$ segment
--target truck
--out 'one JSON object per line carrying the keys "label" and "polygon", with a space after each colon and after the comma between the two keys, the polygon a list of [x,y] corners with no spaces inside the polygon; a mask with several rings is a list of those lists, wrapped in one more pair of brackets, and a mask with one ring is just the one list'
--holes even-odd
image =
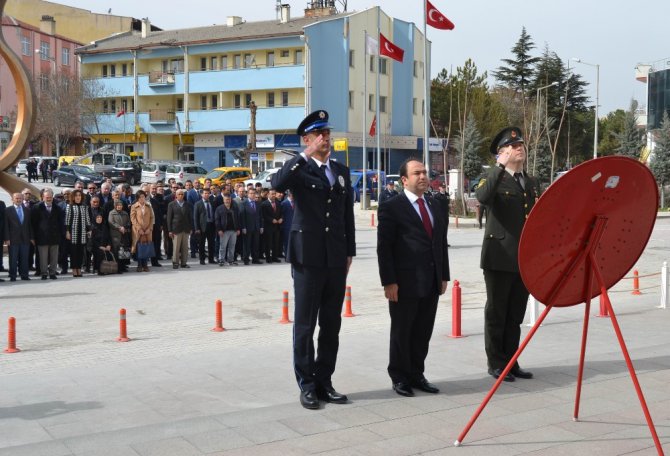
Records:
{"label": "truck", "polygon": [[69,164],[77,164],[86,166],[90,168],[95,172],[102,173],[106,171],[111,171],[119,162],[129,162],[133,160],[129,155],[118,153],[110,146],[104,146],[82,156],[78,156],[71,160],[68,160]]}

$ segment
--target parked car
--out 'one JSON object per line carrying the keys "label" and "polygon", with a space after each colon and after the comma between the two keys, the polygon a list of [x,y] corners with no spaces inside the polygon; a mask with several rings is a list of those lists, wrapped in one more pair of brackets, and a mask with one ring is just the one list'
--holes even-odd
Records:
{"label": "parked car", "polygon": [[207,174],[207,170],[200,165],[188,163],[174,163],[167,166],[165,177],[166,180],[173,178],[180,183],[184,183],[188,180],[192,181],[199,179]]}
{"label": "parked car", "polygon": [[17,164],[15,170],[16,177],[27,176],[27,172],[26,165],[28,164],[29,160],[30,159],[21,159]]}
{"label": "parked car", "polygon": [[228,179],[230,179],[232,184],[239,182],[244,182],[251,177],[251,168],[233,167],[220,167],[212,170],[207,175],[200,179],[200,183],[204,183],[205,178],[212,179],[212,184],[221,185]]}
{"label": "parked car", "polygon": [[[386,184],[386,175],[382,170],[381,175],[381,187],[377,183],[377,170],[366,170],[366,194],[369,195],[372,200],[377,200],[377,193],[379,188],[384,188]],[[363,185],[363,174],[361,170],[350,170],[351,184],[354,190],[354,198],[356,202],[361,200]]]}
{"label": "parked car", "polygon": [[154,183],[160,181],[165,181],[166,170],[170,163],[164,162],[149,162],[142,164],[141,181],[143,182]]}
{"label": "parked car", "polygon": [[88,167],[81,165],[66,165],[61,167],[53,172],[53,182],[55,186],[60,186],[64,185],[69,186],[74,186],[75,182],[78,180],[82,181],[85,185],[89,183],[95,183],[97,186],[101,185],[104,179],[102,175],[93,171]]}
{"label": "parked car", "polygon": [[267,169],[259,173],[255,178],[249,179],[244,180],[245,186],[251,183],[255,186],[257,182],[262,184],[262,188],[271,188],[271,182],[272,176],[278,172],[281,168],[270,168],[272,169]]}
{"label": "parked car", "polygon": [[125,182],[131,185],[134,185],[140,182],[142,177],[142,169],[139,163],[125,161],[117,163],[112,169],[101,172],[104,178],[112,178],[112,182]]}

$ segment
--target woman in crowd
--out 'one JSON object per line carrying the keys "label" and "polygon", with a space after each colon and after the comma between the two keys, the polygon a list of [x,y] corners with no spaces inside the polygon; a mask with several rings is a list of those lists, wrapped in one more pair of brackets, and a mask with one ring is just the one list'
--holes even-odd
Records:
{"label": "woman in crowd", "polygon": [[147,203],[146,192],[139,190],[136,195],[136,202],[131,206],[130,217],[132,228],[132,252],[136,253],[138,262],[137,272],[149,272],[147,260],[150,258],[143,257],[142,252],[138,252],[137,245],[139,243],[152,245],[152,234],[154,222],[154,213],[150,204]]}
{"label": "woman in crowd", "polygon": [[130,218],[127,212],[123,208],[124,204],[120,199],[116,199],[114,205],[114,209],[111,210],[108,216],[108,223],[112,247],[113,251],[118,263],[118,273],[128,272],[127,266],[129,263],[129,258],[122,258],[119,251],[122,246],[128,253],[130,250]]}
{"label": "woman in crowd", "polygon": [[81,190],[75,190],[71,193],[69,203],[66,209],[66,219],[65,223],[66,233],[66,239],[70,245],[70,265],[72,269],[73,277],[82,277],[81,270],[87,239],[91,234],[91,224],[88,207],[83,204],[84,197]]}
{"label": "woman in crowd", "polygon": [[97,273],[98,275],[102,275],[100,272],[100,264],[107,254],[104,252],[111,252],[112,246],[109,231],[102,214],[98,213],[95,217],[92,227],[91,244],[93,256],[93,273]]}

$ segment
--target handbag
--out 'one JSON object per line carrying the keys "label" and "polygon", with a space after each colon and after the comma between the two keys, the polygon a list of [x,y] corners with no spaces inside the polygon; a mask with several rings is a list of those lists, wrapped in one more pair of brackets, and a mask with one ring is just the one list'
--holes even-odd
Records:
{"label": "handbag", "polygon": [[[118,264],[114,256],[111,252],[104,251],[105,257],[101,261],[99,268],[99,272],[104,275],[113,274],[118,274]],[[109,259],[111,256],[111,260]]]}
{"label": "handbag", "polygon": [[136,254],[138,260],[146,260],[156,256],[155,251],[154,244],[151,242],[146,242],[147,236],[142,236],[136,245]]}
{"label": "handbag", "polygon": [[127,248],[123,246],[119,246],[117,254],[120,261],[121,260],[127,260],[131,259],[131,252]]}

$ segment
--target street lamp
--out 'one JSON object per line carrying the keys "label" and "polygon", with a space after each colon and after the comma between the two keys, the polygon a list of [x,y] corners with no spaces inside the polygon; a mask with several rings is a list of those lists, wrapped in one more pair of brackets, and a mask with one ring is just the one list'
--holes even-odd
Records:
{"label": "street lamp", "polygon": [[598,140],[598,117],[599,95],[599,64],[595,64],[584,61],[578,58],[572,58],[572,60],[586,65],[596,67],[596,99],[595,106],[594,137],[594,146],[593,159],[597,158]]}
{"label": "street lamp", "polygon": [[57,63],[55,58],[48,55],[42,53],[41,49],[35,49],[35,54],[40,54],[41,58],[42,59],[46,59],[50,61],[53,65],[52,74],[54,74],[55,76],[56,71],[56,67]]}
{"label": "street lamp", "polygon": [[547,85],[541,87],[536,90],[536,113],[537,121],[536,119],[537,130],[533,155],[533,167],[532,174],[534,175],[535,173],[537,150],[541,133],[540,122],[540,91],[559,84],[557,80]]}

